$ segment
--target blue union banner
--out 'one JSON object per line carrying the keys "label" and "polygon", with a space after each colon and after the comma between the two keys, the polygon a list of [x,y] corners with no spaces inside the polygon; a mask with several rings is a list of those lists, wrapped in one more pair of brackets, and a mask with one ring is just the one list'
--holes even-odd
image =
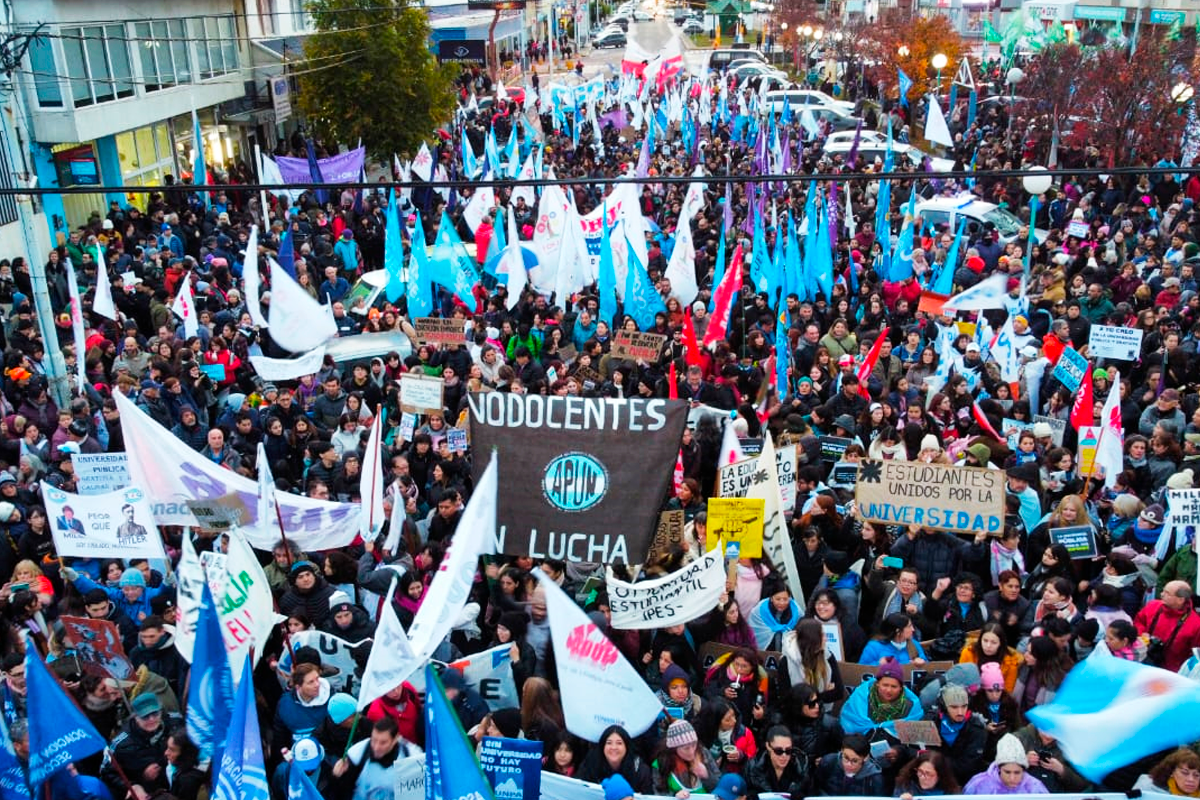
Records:
{"label": "blue union banner", "polygon": [[[687,413],[685,401],[637,398],[618,401],[568,396],[542,396],[494,392],[470,394],[471,440],[476,453],[499,450],[498,549],[504,553],[579,562],[634,563],[644,561],[657,521],[658,509],[669,487]],[[477,458],[476,471],[480,474],[486,463]]]}

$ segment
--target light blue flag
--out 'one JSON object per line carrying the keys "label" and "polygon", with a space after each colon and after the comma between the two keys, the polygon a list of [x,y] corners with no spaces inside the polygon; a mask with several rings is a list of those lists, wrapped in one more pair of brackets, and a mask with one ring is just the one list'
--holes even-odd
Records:
{"label": "light blue flag", "polygon": [[[192,113],[194,144],[193,179],[193,186],[206,186],[208,181],[204,150],[204,144],[197,112],[193,107]],[[208,192],[200,192],[200,198],[205,208],[209,208],[209,197]]]}
{"label": "light blue flag", "polygon": [[815,280],[817,285],[826,298],[832,301],[833,297],[833,273],[832,252],[830,244],[829,225],[829,215],[822,210],[819,214],[815,244]]}
{"label": "light blue flag", "polygon": [[1068,674],[1051,702],[1031,709],[1026,715],[1039,729],[1056,738],[1070,762],[1082,775],[1096,782],[1114,770],[1157,752],[1189,744],[1200,737],[1200,684],[1173,672],[1098,653],[1077,664]]}
{"label": "light blue flag", "polygon": [[390,189],[385,221],[385,252],[384,264],[388,279],[385,290],[388,303],[395,303],[405,292],[405,285],[403,275],[403,267],[404,255],[398,204],[394,188]]}
{"label": "light blue flag", "polygon": [[777,293],[786,296],[787,291],[787,283],[785,261],[785,246],[786,238],[784,225],[776,213],[775,226],[775,242],[769,275],[768,298],[771,305],[776,304],[781,298],[777,297]]}
{"label": "light blue flag", "polygon": [[762,293],[768,292],[770,285],[770,254],[766,243],[765,228],[759,203],[752,203],[753,211],[753,230],[751,270],[751,279],[756,292]]}
{"label": "light blue flag", "polygon": [[814,183],[810,183],[809,190],[809,196],[805,208],[805,219],[806,229],[804,249],[803,270],[805,291],[810,299],[816,299],[820,291],[817,274],[820,269],[817,238],[819,234],[818,203],[816,194],[813,190]]}
{"label": "light blue flag", "polygon": [[285,218],[285,228],[283,233],[280,238],[280,243],[278,255],[278,263],[291,277],[295,278],[295,253],[290,218]]}
{"label": "light blue flag", "polygon": [[463,174],[466,179],[474,179],[477,175],[479,171],[478,159],[470,142],[469,137],[464,134],[461,140],[461,148],[463,167]]}
{"label": "light blue flag", "polygon": [[213,783],[212,800],[269,800],[268,783],[264,765],[254,688],[252,665],[248,653],[243,666],[234,702],[231,729]]}
{"label": "light blue flag", "polygon": [[408,314],[410,319],[429,316],[433,311],[434,303],[431,285],[431,271],[423,226],[418,211],[413,210],[417,217],[412,240],[407,287],[407,298]]}
{"label": "light blue flag", "polygon": [[515,122],[510,131],[510,137],[505,149],[506,165],[505,175],[509,178],[515,179],[519,174],[522,166],[517,144],[516,127]]}
{"label": "light blue flag", "polygon": [[788,329],[786,304],[781,304],[777,315],[775,337],[775,375],[778,398],[782,401],[791,392],[787,374],[790,362],[790,345],[787,333]]}
{"label": "light blue flag", "polygon": [[666,307],[650,279],[645,267],[641,263],[631,247],[628,254],[627,273],[624,296],[624,308],[627,315],[633,318],[641,331],[651,330],[655,323],[655,314],[659,312],[666,313]]}
{"label": "light blue flag", "polygon": [[288,771],[288,800],[323,800],[322,796],[307,774],[293,761],[289,762]]}
{"label": "light blue flag", "polygon": [[602,213],[602,232],[598,270],[598,286],[600,294],[600,318],[612,327],[617,311],[615,266],[611,243],[611,235],[608,222],[607,204],[605,200]]}
{"label": "light blue flag", "polygon": [[234,699],[234,684],[218,612],[207,581],[204,581],[196,632],[188,695],[186,721],[188,736],[200,751],[201,760],[207,762],[225,747]]}
{"label": "light blue flag", "polygon": [[441,219],[429,263],[430,269],[429,277],[449,290],[470,308],[474,308],[476,303],[472,290],[479,277],[476,262],[467,252],[447,212],[443,210]]}
{"label": "light blue flag", "polygon": [[913,84],[912,79],[907,76],[902,69],[897,68],[898,76],[900,102],[902,106],[907,107],[908,103],[907,94],[910,90]]}
{"label": "light blue flag", "polygon": [[471,798],[475,800],[494,800],[493,791],[476,758],[474,749],[467,738],[457,714],[446,697],[444,688],[435,668],[431,664],[426,666],[425,680],[427,688],[425,711],[426,779],[426,798]]}
{"label": "light blue flag", "polygon": [[960,220],[957,232],[942,267],[931,286],[931,290],[936,293],[949,296],[952,292],[954,274],[957,268],[958,256],[967,218],[963,216]]}
{"label": "light blue flag", "polygon": [[107,743],[84,714],[66,694],[58,682],[50,673],[31,639],[26,639],[25,661],[27,696],[37,704],[28,716],[29,782],[34,795],[38,794],[40,786],[54,774],[72,763],[105,749]]}
{"label": "light blue flag", "polygon": [[1036,218],[1039,208],[1040,203],[1037,195],[1032,195],[1030,199],[1030,220],[1028,230],[1028,239],[1024,257],[1024,261],[1023,266],[1026,279],[1028,279],[1031,267],[1032,250],[1036,242],[1035,230]]}
{"label": "light blue flag", "polygon": [[504,218],[505,211],[501,208],[496,208],[496,215],[493,225],[493,234],[490,239],[484,264],[484,272],[496,278],[500,282],[507,284],[507,272],[502,276],[497,274],[496,269],[507,246],[506,235],[506,226]]}
{"label": "light blue flag", "polygon": [[494,129],[489,129],[485,137],[485,154],[488,170],[494,175],[498,175],[502,174],[502,166],[501,159],[494,133]]}
{"label": "light blue flag", "polygon": [[788,125],[792,122],[793,116],[793,111],[790,102],[790,94],[785,93],[784,98],[784,104],[780,120],[783,125]]}
{"label": "light blue flag", "polygon": [[33,800],[28,783],[25,770],[17,758],[12,744],[7,725],[2,715],[0,715],[0,800]]}
{"label": "light blue flag", "polygon": [[785,250],[785,295],[795,293],[801,301],[808,299],[808,294],[804,283],[800,257],[800,246],[795,225],[795,218],[793,213],[789,211],[788,216],[788,239]]}
{"label": "light blue flag", "polygon": [[[717,253],[714,268],[714,276],[712,284],[712,293],[708,305],[708,312],[711,314],[714,310],[716,289],[720,284],[724,277],[726,269],[726,234],[727,226],[723,223],[720,227],[720,234]],[[729,202],[727,193],[726,204]]]}
{"label": "light blue flag", "polygon": [[914,274],[913,266],[915,198],[915,183],[904,212],[904,218],[898,239],[895,253],[890,265],[889,280],[893,282],[898,282],[910,277]]}

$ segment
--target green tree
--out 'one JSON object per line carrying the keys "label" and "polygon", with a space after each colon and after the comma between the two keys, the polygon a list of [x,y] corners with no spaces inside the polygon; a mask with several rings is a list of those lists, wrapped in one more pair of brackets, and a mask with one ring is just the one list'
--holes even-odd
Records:
{"label": "green tree", "polygon": [[407,0],[313,0],[306,7],[319,31],[306,39],[304,50],[307,63],[299,66],[299,107],[316,134],[330,141],[353,143],[361,140],[372,157],[389,164],[393,153],[412,152],[438,127],[449,121],[454,109],[453,68],[440,66],[429,49],[430,31],[426,11]]}

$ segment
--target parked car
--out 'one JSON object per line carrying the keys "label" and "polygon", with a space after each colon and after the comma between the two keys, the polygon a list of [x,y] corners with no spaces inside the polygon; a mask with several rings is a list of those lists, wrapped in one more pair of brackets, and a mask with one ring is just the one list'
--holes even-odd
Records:
{"label": "parked car", "polygon": [[[1015,241],[1020,235],[1022,222],[1009,211],[994,204],[980,199],[969,191],[956,196],[950,197],[937,197],[916,202],[916,213],[933,228],[943,227],[956,232],[960,217],[966,217],[965,233],[969,237],[988,227],[994,228],[999,235],[999,240],[1003,245]],[[1045,240],[1049,232],[1035,228],[1034,235],[1039,243]]]}
{"label": "parked car", "polygon": [[[900,165],[905,158],[912,168],[919,169],[927,155],[917,148],[906,144],[894,143],[893,150],[895,162]],[[886,151],[886,143],[875,142],[867,143],[860,142],[858,157],[861,164],[871,164],[876,158],[884,159]],[[840,156],[844,159],[852,147],[853,134],[848,138],[844,138],[835,143],[827,142],[823,149],[824,153],[831,156]],[[929,156],[932,170],[936,172],[952,172],[954,162],[950,159]]]}
{"label": "parked car", "polygon": [[731,61],[750,58],[756,59],[765,63],[765,59],[759,51],[751,49],[733,48],[719,48],[711,51],[709,55],[708,65],[711,71],[726,69]]}
{"label": "parked car", "polygon": [[653,21],[654,15],[644,10],[640,9],[634,12],[634,20],[640,22]]}
{"label": "parked car", "polygon": [[706,30],[702,22],[695,19],[689,19],[683,24],[682,29],[683,33],[688,34],[703,34]]}
{"label": "parked car", "polygon": [[785,91],[776,91],[768,92],[765,99],[777,113],[782,111],[785,99],[794,111],[798,111],[808,105],[827,107],[837,109],[849,114],[854,111],[854,103],[846,101],[841,101],[821,91],[808,89],[793,88]]}
{"label": "parked car", "polygon": [[606,31],[593,42],[594,47],[598,48],[615,47],[625,47],[627,44],[627,38],[624,32],[616,31]]}

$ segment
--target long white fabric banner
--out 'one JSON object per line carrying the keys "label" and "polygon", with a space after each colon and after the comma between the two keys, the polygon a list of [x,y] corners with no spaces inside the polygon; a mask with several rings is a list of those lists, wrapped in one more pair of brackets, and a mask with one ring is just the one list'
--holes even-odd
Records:
{"label": "long white fabric banner", "polygon": [[260,378],[267,381],[279,381],[295,379],[302,376],[316,373],[321,367],[326,350],[325,344],[295,359],[274,358],[260,355],[251,355],[250,360]]}
{"label": "long white fabric banner", "polygon": [[[159,524],[198,527],[198,522],[186,504],[187,500],[211,500],[235,493],[242,499],[250,519],[244,520],[240,529],[255,549],[270,550],[280,537],[279,524],[275,518],[259,519],[256,482],[213,463],[172,435],[134,405],[132,401],[117,392],[114,396],[120,415],[132,481],[152,498],[153,517]],[[356,504],[329,502],[280,493],[278,501],[288,539],[304,550],[328,550],[348,546],[359,534],[360,507]]]}
{"label": "long white fabric banner", "polygon": [[646,630],[687,623],[703,616],[713,610],[726,586],[726,574],[720,549],[703,554],[701,558],[673,573],[660,578],[634,583],[628,583],[615,579],[610,567],[607,579],[608,591],[613,628],[625,630]]}
{"label": "long white fabric banner", "polygon": [[66,493],[43,482],[42,492],[51,525],[51,533],[59,556],[106,559],[143,558],[166,559],[165,553],[148,498],[140,488],[132,487],[104,494],[82,495]]}

